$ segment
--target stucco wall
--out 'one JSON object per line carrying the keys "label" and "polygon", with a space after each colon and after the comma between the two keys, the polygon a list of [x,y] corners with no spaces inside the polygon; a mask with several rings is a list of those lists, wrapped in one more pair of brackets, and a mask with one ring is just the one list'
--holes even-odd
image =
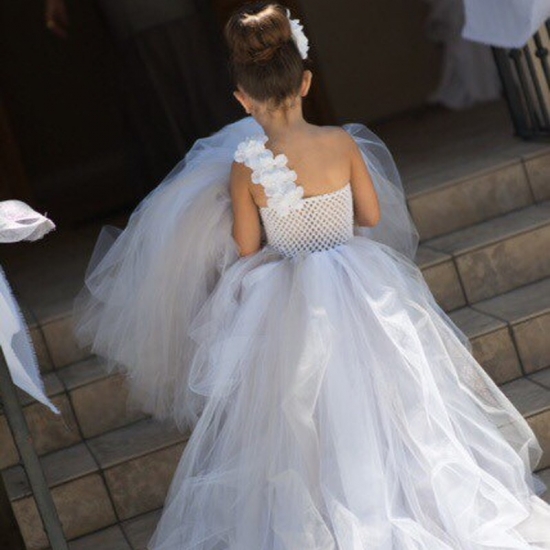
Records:
{"label": "stucco wall", "polygon": [[310,38],[323,71],[325,88],[339,121],[368,121],[385,117],[422,105],[426,97],[437,84],[440,66],[440,51],[438,46],[427,40],[424,28],[428,7],[423,0],[349,0],[338,2],[334,0],[302,0],[301,4],[307,26],[306,31]]}

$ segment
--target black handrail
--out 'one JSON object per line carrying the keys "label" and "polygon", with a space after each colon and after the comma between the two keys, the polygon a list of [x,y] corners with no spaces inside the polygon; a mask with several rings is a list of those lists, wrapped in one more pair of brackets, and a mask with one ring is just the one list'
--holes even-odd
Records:
{"label": "black handrail", "polygon": [[550,70],[548,41],[550,37],[550,19],[532,37],[523,48],[492,48],[497,67],[503,86],[504,95],[506,99],[516,134],[523,139],[533,139],[550,138]]}
{"label": "black handrail", "polygon": [[43,472],[40,461],[34,448],[32,439],[7,363],[3,352],[0,347],[0,394],[5,414],[26,472],[38,510],[51,546],[52,550],[69,550],[62,528],[53,499]]}

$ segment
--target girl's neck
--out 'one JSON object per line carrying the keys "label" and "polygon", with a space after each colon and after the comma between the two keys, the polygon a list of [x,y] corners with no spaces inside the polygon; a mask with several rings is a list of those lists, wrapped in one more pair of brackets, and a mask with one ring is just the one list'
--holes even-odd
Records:
{"label": "girl's neck", "polygon": [[286,109],[281,108],[274,111],[266,111],[257,117],[257,121],[262,127],[270,142],[277,142],[282,140],[286,136],[292,133],[298,132],[305,129],[309,125],[303,116],[301,102],[297,106]]}

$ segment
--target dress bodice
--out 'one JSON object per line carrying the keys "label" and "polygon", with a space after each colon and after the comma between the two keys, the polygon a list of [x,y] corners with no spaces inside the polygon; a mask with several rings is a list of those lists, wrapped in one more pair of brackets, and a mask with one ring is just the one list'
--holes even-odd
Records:
{"label": "dress bodice", "polygon": [[349,183],[336,191],[301,199],[303,206],[298,210],[294,210],[282,217],[275,209],[268,206],[260,208],[260,213],[265,229],[268,244],[284,255],[290,257],[303,252],[311,252],[329,249],[344,243],[353,236],[353,205],[351,187]]}

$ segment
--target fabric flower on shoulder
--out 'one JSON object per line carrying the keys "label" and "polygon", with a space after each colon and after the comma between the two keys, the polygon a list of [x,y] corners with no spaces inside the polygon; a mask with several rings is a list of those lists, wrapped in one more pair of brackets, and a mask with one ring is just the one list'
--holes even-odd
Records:
{"label": "fabric flower on shoulder", "polygon": [[[253,159],[251,158],[250,167],[254,172],[255,176],[253,178],[253,183],[261,183],[260,179],[262,174],[277,167],[285,166],[284,165],[286,162],[286,157],[283,155],[279,155],[274,159],[272,154],[264,148],[264,152]],[[281,165],[280,158],[278,163],[278,157],[282,157],[280,156],[284,157],[284,161]]]}
{"label": "fabric flower on shoulder", "polygon": [[258,135],[260,136],[249,137],[239,144],[234,156],[234,160],[240,163],[247,165],[248,162],[266,151],[264,144],[267,142],[268,138],[264,135]]}
{"label": "fabric flower on shoulder", "polygon": [[293,210],[302,208],[303,187],[296,185],[297,173],[287,167],[288,159],[284,154],[275,155],[264,146],[268,139],[265,135],[260,137],[248,138],[239,145],[234,157],[236,161],[244,164],[253,171],[251,177],[253,183],[263,185],[268,202],[268,207],[277,211],[279,215],[284,216]]}

